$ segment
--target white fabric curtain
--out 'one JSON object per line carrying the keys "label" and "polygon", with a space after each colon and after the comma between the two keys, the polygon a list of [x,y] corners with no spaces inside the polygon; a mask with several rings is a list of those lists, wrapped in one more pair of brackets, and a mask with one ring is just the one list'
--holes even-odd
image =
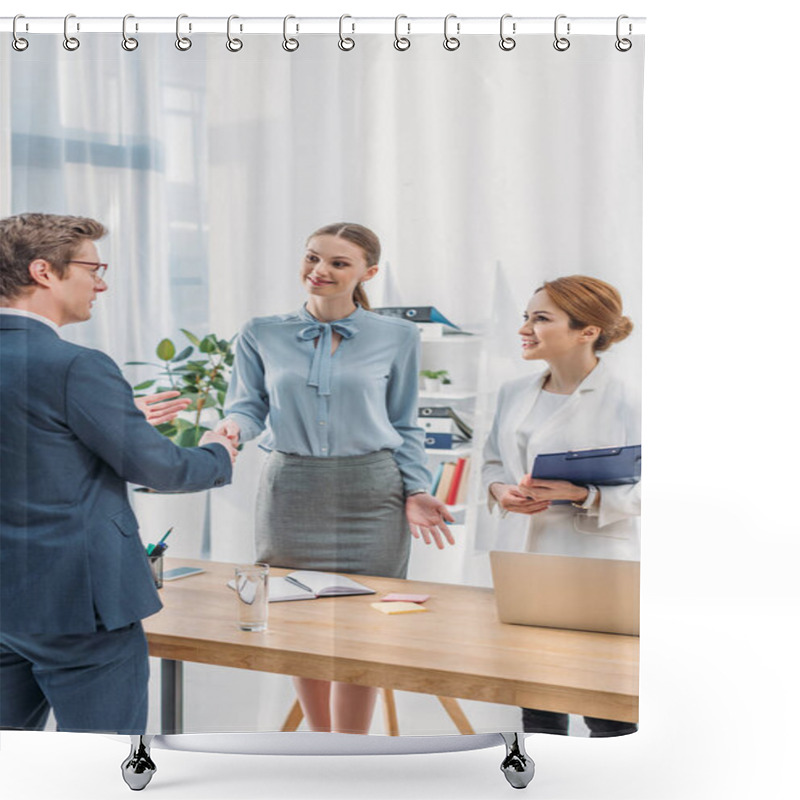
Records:
{"label": "white fabric curtain", "polygon": [[[0,91],[4,122],[0,154],[7,153],[12,168],[0,184],[4,214],[31,210],[96,216],[112,230],[101,252],[110,263],[110,291],[97,306],[93,322],[64,331],[73,339],[106,350],[119,362],[149,358],[156,341],[183,328],[230,337],[249,316],[292,311],[305,299],[297,275],[305,239],[316,228],[331,221],[354,220],[375,228],[385,246],[380,275],[368,288],[373,305],[434,305],[460,326],[483,333],[480,360],[473,488],[478,487],[480,449],[500,383],[523,373],[516,333],[526,301],[544,279],[584,272],[618,285],[637,331],[612,354],[633,383],[640,379],[641,92],[643,45],[619,54],[612,36],[573,36],[569,52],[555,52],[550,36],[528,37],[512,52],[501,52],[495,36],[469,36],[456,53],[443,50],[440,36],[415,36],[408,52],[396,52],[389,36],[359,36],[353,52],[340,52],[335,34],[303,37],[299,51],[286,54],[275,37],[248,37],[241,53],[228,53],[221,35],[195,36],[191,51],[177,52],[172,34],[153,36],[133,54],[121,50],[118,35],[86,35],[78,52],[66,53],[58,35],[40,36],[26,53],[14,53],[6,36],[0,42]],[[231,683],[229,671],[192,665],[187,670],[187,730],[275,730],[292,696],[285,680],[251,672],[238,672],[225,709],[192,700],[212,696],[218,682]],[[196,541],[216,560],[252,559],[252,520],[259,452],[250,445],[238,459],[233,485],[210,494],[210,519],[192,521]],[[502,525],[478,508],[455,555],[415,543],[410,577],[485,582],[472,554],[519,534],[512,518]],[[414,696],[407,700],[404,730],[423,734],[449,725],[432,697]],[[518,720],[516,709],[475,703],[469,714],[476,730],[511,730]],[[203,512],[205,502],[190,501],[193,512]],[[188,555],[175,540],[170,554]],[[159,524],[168,524],[165,510],[156,511]],[[447,363],[454,373],[467,366]]]}
{"label": "white fabric curtain", "polygon": [[[445,51],[438,36],[417,36],[408,52],[396,52],[388,36],[359,36],[353,52],[341,53],[335,36],[305,37],[296,53],[285,53],[271,37],[249,39],[241,52],[232,56],[224,47],[224,37],[207,36],[211,327],[229,336],[250,316],[284,312],[300,305],[304,296],[297,276],[306,236],[325,223],[346,220],[362,222],[378,231],[385,249],[381,273],[368,287],[373,305],[435,305],[452,321],[487,335],[482,391],[490,393],[482,407],[485,424],[501,382],[522,374],[516,333],[526,302],[543,280],[575,273],[593,274],[621,288],[627,314],[637,323],[633,336],[609,353],[635,385],[640,380],[641,326],[641,91],[643,47],[619,54],[609,36],[579,36],[567,52],[555,52],[549,36],[532,37],[511,52],[501,52],[495,36],[471,36],[456,53]],[[258,466],[250,453],[252,469],[240,469],[235,486],[212,496],[215,531],[224,520],[236,522],[211,549],[219,558],[246,554],[250,542],[230,530],[249,532]],[[514,515],[502,523],[482,510],[470,529],[471,546],[518,545],[524,537],[525,519]],[[454,580],[473,580],[468,558],[451,574]]]}
{"label": "white fabric curtain", "polygon": [[206,285],[203,186],[202,124],[197,124],[205,87],[197,82],[191,61],[173,59],[165,37],[161,47],[150,47],[146,56],[121,50],[117,36],[100,34],[86,38],[75,52],[65,52],[60,35],[37,36],[34,46],[23,52],[14,51],[4,36],[1,49],[3,84],[4,146],[12,169],[4,169],[3,214],[33,211],[91,216],[103,221],[111,235],[100,243],[101,258],[111,264],[107,276],[109,288],[88,324],[64,328],[62,335],[78,343],[101,348],[118,361],[152,359],[154,347],[161,337],[174,334],[178,326],[205,325],[208,314],[204,288],[199,298],[194,284]]}
{"label": "white fabric curtain", "polygon": [[[308,36],[294,54],[283,51],[274,37],[248,37],[241,53],[228,53],[221,35],[196,36],[190,51],[178,52],[171,35],[157,36],[133,53],[123,51],[115,34],[86,36],[79,50],[65,53],[58,35],[36,37],[36,46],[20,54],[0,40],[4,79],[0,99],[11,123],[2,127],[12,169],[3,175],[4,214],[33,210],[96,216],[111,229],[100,253],[111,263],[108,291],[89,324],[65,328],[66,337],[107,351],[118,361],[152,359],[153,346],[167,334],[184,344],[179,328],[231,337],[249,316],[289,311],[304,301],[297,273],[305,239],[316,227],[338,220],[360,221],[378,231],[384,247],[381,273],[369,286],[373,305],[434,305],[460,326],[486,334],[482,373],[479,434],[484,433],[498,385],[520,373],[516,332],[525,302],[542,281],[563,274],[590,273],[621,288],[628,316],[640,322],[642,45],[619,54],[610,36],[574,36],[570,51],[556,53],[549,36],[525,37],[524,46],[502,53],[494,36],[470,36],[455,53],[443,50],[440,36],[415,36],[410,50],[398,53],[386,35],[359,35],[354,51],[340,52],[335,35]],[[240,460],[234,485],[211,495],[211,525],[192,539],[205,553],[224,560],[251,558],[252,512],[260,454],[250,446]],[[465,546],[484,550],[498,543],[517,544],[525,527],[518,518],[501,523],[480,510]],[[641,326],[609,355],[635,383],[640,377]],[[472,579],[464,560],[447,564],[452,580]],[[128,367],[132,382],[144,374]]]}
{"label": "white fabric curtain", "polygon": [[556,52],[549,37],[532,37],[514,51],[503,53],[492,36],[472,36],[456,53],[445,52],[439,36],[417,36],[408,52],[396,52],[387,36],[360,36],[352,53],[339,52],[336,36],[307,37],[295,54],[286,54],[271,37],[254,38],[234,57],[218,42],[207,41],[209,151],[213,324],[233,329],[248,315],[279,312],[303,298],[294,270],[306,237],[317,225],[344,218],[360,219],[381,234],[386,262],[402,303],[433,303],[465,325],[484,324],[489,316],[487,298],[498,262],[523,299],[543,279],[581,269],[629,288],[626,299],[634,318],[640,318],[639,285],[630,281],[640,269],[641,165],[640,114],[642,48],[622,55],[613,48],[613,37],[583,36],[565,53]]}

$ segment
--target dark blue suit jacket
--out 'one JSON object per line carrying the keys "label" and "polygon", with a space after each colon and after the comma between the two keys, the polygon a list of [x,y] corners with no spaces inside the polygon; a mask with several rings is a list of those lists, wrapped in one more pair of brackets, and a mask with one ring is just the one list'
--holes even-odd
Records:
{"label": "dark blue suit jacket", "polygon": [[230,483],[231,463],[225,448],[217,444],[191,449],[180,449],[156,431],[134,405],[132,391],[114,362],[103,353],[63,341],[48,325],[30,318],[0,313],[0,631],[11,633],[88,633],[97,629],[98,622],[111,631],[157,612],[161,607],[127,494],[126,481],[165,491],[195,491]]}

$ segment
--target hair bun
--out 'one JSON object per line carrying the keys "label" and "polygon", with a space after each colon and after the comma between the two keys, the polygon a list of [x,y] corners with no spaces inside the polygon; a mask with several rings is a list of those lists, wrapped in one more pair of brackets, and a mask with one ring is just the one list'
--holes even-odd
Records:
{"label": "hair bun", "polygon": [[629,317],[625,316],[621,316],[615,326],[609,333],[609,337],[610,341],[615,342],[621,341],[628,337],[632,331],[634,326]]}

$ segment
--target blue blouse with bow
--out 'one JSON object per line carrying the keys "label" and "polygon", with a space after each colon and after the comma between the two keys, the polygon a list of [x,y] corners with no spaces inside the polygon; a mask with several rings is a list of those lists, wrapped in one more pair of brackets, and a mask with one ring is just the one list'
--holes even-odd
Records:
{"label": "blue blouse with bow", "polygon": [[[295,313],[250,319],[242,329],[236,341],[235,361],[224,413],[239,425],[243,442],[267,430],[259,446],[268,451],[320,457],[362,455],[384,449],[393,450],[407,492],[431,489],[431,476],[426,467],[423,432],[416,424],[418,409],[419,334],[412,323],[370,312],[358,307],[349,317],[329,323],[320,322],[304,308]],[[332,332],[343,336],[335,352],[331,354]]]}

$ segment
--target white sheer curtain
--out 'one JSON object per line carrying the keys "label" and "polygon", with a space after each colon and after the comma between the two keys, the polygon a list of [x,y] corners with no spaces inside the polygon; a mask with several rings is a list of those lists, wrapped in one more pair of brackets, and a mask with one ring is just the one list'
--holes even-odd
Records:
{"label": "white sheer curtain", "polygon": [[[415,36],[410,51],[397,52],[389,36],[359,36],[354,51],[341,53],[335,36],[304,36],[296,53],[284,53],[273,37],[252,37],[238,55],[226,52],[223,37],[208,37],[209,235],[212,328],[230,336],[249,316],[289,311],[304,300],[297,274],[306,236],[322,224],[342,220],[360,221],[378,231],[384,246],[383,272],[368,287],[373,304],[435,305],[457,324],[486,331],[488,352],[484,388],[495,391],[504,380],[523,374],[516,333],[526,301],[543,280],[574,273],[592,274],[617,285],[636,327],[633,336],[609,353],[635,385],[640,379],[641,327],[641,92],[643,46],[622,54],[614,48],[612,36],[575,36],[569,52],[555,52],[549,36],[531,37],[511,52],[500,51],[494,36],[470,36],[456,53],[445,51],[438,36]],[[255,452],[241,458],[234,486],[213,494],[214,531],[227,531],[213,543],[212,554],[228,558],[249,554],[252,506],[258,468]],[[513,514],[498,532],[498,521],[483,513],[474,544],[488,548],[501,533],[509,542],[524,532]]]}
{"label": "white sheer curtain", "polygon": [[[643,47],[619,54],[612,36],[573,36],[570,51],[556,53],[550,36],[524,38],[511,53],[499,50],[496,36],[466,36],[458,52],[444,51],[440,36],[414,36],[411,50],[397,53],[389,36],[359,36],[353,52],[340,52],[335,35],[305,36],[297,53],[285,53],[277,36],[247,37],[242,52],[228,53],[223,35],[195,36],[191,51],[177,52],[172,34],[149,36],[136,52],[123,52],[118,35],[85,35],[78,52],[64,52],[59,35],[39,36],[25,54],[12,51],[9,37],[0,38],[0,101],[2,112],[0,201],[4,212],[41,211],[96,216],[112,229],[102,256],[111,263],[109,293],[97,306],[93,322],[65,330],[79,341],[105,350],[119,361],[148,359],[157,340],[182,328],[230,337],[249,316],[290,311],[305,299],[297,275],[305,237],[320,225],[340,220],[359,221],[377,230],[385,247],[381,274],[369,287],[373,304],[435,305],[458,325],[485,331],[482,371],[485,415],[491,416],[492,394],[503,380],[523,374],[515,332],[528,297],[544,279],[580,272],[598,276],[619,287],[637,330],[613,355],[633,382],[638,381],[641,337],[641,90]],[[191,665],[187,669],[187,730],[275,730],[292,699],[287,680],[246,671],[235,673],[236,688],[224,710],[204,702],[219,684],[232,682],[227,670]],[[251,444],[238,459],[233,485],[211,493],[210,555],[223,561],[252,558],[252,520],[259,453]],[[449,725],[432,697],[408,696],[403,731],[423,732]],[[516,709],[473,703],[468,713],[476,730],[510,730],[517,721]],[[472,529],[479,547],[494,539],[496,521],[483,516]]]}
{"label": "white sheer curtain", "polygon": [[[223,35],[197,36],[190,51],[178,52],[170,35],[155,36],[135,52],[123,51],[115,34],[87,36],[77,52],[64,52],[59,35],[37,37],[36,46],[20,54],[0,40],[3,75],[0,98],[10,124],[3,126],[2,150],[11,164],[1,184],[8,214],[33,210],[96,216],[112,231],[102,248],[111,287],[88,324],[64,329],[68,337],[105,350],[119,361],[149,359],[156,341],[183,328],[230,337],[249,316],[287,311],[304,301],[296,271],[306,236],[320,225],[337,220],[359,221],[377,230],[385,247],[381,272],[369,286],[373,304],[435,305],[458,324],[486,332],[483,389],[491,394],[504,380],[522,374],[515,332],[527,298],[544,279],[579,272],[598,276],[619,287],[636,328],[633,336],[609,354],[636,383],[640,376],[641,92],[643,45],[621,54],[607,36],[575,36],[569,52],[555,52],[549,36],[528,37],[511,53],[499,50],[495,36],[471,36],[456,53],[443,50],[439,36],[415,36],[410,51],[397,52],[386,35],[359,35],[354,51],[340,52],[335,35],[303,36],[299,50],[287,54],[274,36],[248,37],[241,53],[227,52]],[[225,560],[250,559],[252,552],[252,507],[260,454],[251,445],[240,459],[233,486],[213,493],[210,554]],[[514,539],[513,519],[502,525],[484,515],[471,529],[479,549],[491,546],[499,532]]]}
{"label": "white sheer curtain", "polygon": [[64,337],[105,350],[119,362],[151,358],[155,343],[181,326],[206,325],[207,310],[204,184],[203,72],[160,36],[160,47],[147,47],[147,53],[122,51],[118,36],[98,34],[86,37],[76,52],[65,52],[59,35],[38,36],[26,52],[15,52],[4,37],[1,50],[3,85],[0,99],[7,124],[3,126],[3,215],[31,211],[92,216],[105,223],[111,235],[100,244],[101,257],[111,264],[107,277],[109,291],[96,306],[92,322],[63,329]]}
{"label": "white sheer curtain", "polygon": [[319,224],[345,218],[359,219],[380,233],[393,276],[406,303],[433,303],[466,325],[485,322],[493,272],[500,262],[523,300],[543,278],[584,270],[622,286],[632,317],[640,319],[641,136],[641,47],[623,55],[613,48],[613,37],[582,36],[567,53],[556,53],[548,36],[532,37],[512,52],[501,52],[495,36],[471,36],[457,52],[445,52],[438,36],[416,36],[411,50],[397,53],[389,36],[360,36],[352,53],[341,53],[335,36],[306,37],[297,51],[288,55],[269,37],[249,38],[242,52],[232,57],[220,42],[207,47],[210,217],[214,220],[209,240],[212,263],[212,318],[216,326],[235,328],[248,315],[283,311],[302,298],[295,270],[306,236]]}

